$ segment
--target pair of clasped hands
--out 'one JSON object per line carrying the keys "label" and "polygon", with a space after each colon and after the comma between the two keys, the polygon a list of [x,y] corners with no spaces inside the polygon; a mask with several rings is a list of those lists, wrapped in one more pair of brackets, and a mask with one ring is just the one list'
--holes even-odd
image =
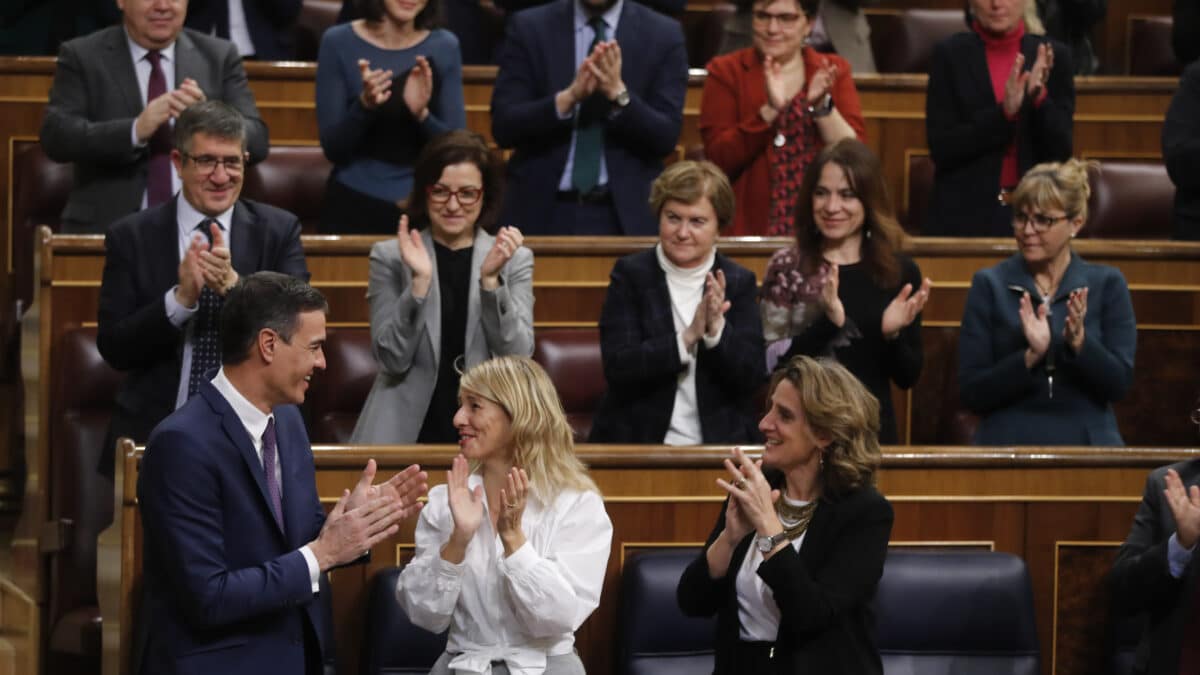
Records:
{"label": "pair of clasped hands", "polygon": [[149,140],[160,127],[170,119],[177,119],[187,107],[206,100],[206,96],[194,79],[187,77],[178,88],[160,95],[151,100],[135,120],[135,132],[139,141],[144,143]]}
{"label": "pair of clasped hands", "polygon": [[[786,66],[777,59],[770,56],[764,57],[764,82],[768,100],[760,113],[769,124],[788,107],[796,96],[800,94],[806,83],[806,75],[802,58],[798,53]],[[805,96],[806,104],[813,105],[830,93],[838,72],[836,64],[825,62],[807,80],[808,87]]]}
{"label": "pair of clasped hands", "polygon": [[220,226],[214,221],[210,224],[211,246],[199,231],[193,233],[191,242],[182,259],[178,271],[179,284],[175,292],[175,299],[184,307],[195,307],[203,288],[207,287],[222,297],[237,283],[239,276],[232,266],[230,250],[225,240],[224,233]]}
{"label": "pair of clasped hands", "polygon": [[[885,309],[881,319],[881,332],[886,339],[893,339],[898,336],[899,332],[911,324],[927,303],[932,286],[931,278],[925,277],[919,289],[914,292],[912,283],[906,283]],[[844,326],[846,318],[844,306],[838,294],[839,282],[839,266],[835,263],[829,263],[829,271],[818,300],[828,319],[838,327]]]}
{"label": "pair of clasped hands", "polygon": [[1054,58],[1053,50],[1049,43],[1042,43],[1038,48],[1034,64],[1029,71],[1023,71],[1025,60],[1024,54],[1018,53],[1005,83],[1004,96],[1002,104],[1004,114],[1010,119],[1016,118],[1026,99],[1036,102],[1046,88],[1049,76],[1053,68]]}
{"label": "pair of clasped hands", "polygon": [[[415,66],[410,70],[403,87],[402,96],[405,105],[416,120],[422,123],[428,116],[434,86],[432,66],[424,56],[417,56]],[[371,110],[377,109],[391,98],[394,73],[389,69],[371,69],[368,59],[358,59],[358,64],[363,87],[359,99],[364,109]]]}
{"label": "pair of clasped hands", "polygon": [[597,91],[601,92],[609,101],[614,101],[627,88],[622,78],[622,57],[620,47],[614,39],[597,44],[581,64],[569,86],[555,95],[556,109],[560,116],[567,116],[572,109]]}
{"label": "pair of clasped hands", "polygon": [[[400,217],[397,235],[398,248],[402,259],[412,273],[412,293],[416,298],[425,298],[432,282],[433,268],[432,259],[419,230],[410,229],[407,214]],[[505,226],[498,229],[493,245],[486,255],[480,267],[480,284],[483,289],[493,291],[500,287],[499,275],[504,266],[523,243],[523,235],[516,227]]]}
{"label": "pair of clasped hands", "polygon": [[685,347],[690,350],[704,337],[720,338],[725,325],[725,315],[731,307],[731,302],[726,299],[726,279],[723,271],[718,269],[714,272],[709,272],[706,276],[705,288],[702,300],[698,305],[691,322],[684,330],[681,337]]}
{"label": "pair of clasped hands", "polygon": [[[1019,314],[1024,335],[1028,344],[1025,357],[1027,367],[1031,367],[1042,360],[1051,345],[1051,332],[1048,318],[1050,299],[1044,302],[1035,310],[1028,292],[1024,292],[1019,302]],[[1067,302],[1068,313],[1063,332],[1064,341],[1076,355],[1082,350],[1085,335],[1085,327],[1084,322],[1087,311],[1088,289],[1085,287],[1071,291]]]}

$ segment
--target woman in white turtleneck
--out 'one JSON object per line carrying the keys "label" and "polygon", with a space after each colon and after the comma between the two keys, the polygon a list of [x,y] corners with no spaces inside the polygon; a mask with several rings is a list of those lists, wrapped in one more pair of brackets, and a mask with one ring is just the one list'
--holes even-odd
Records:
{"label": "woman in white turtleneck", "polygon": [[621,258],[615,263],[600,320],[601,345],[608,390],[588,439],[592,442],[686,445],[756,442],[761,439],[750,404],[762,380],[763,338],[755,300],[755,274],[715,251],[719,232],[733,220],[734,195],[726,176],[713,163],[684,161],[669,166],[653,184],[650,202],[660,221],[660,240],[656,247]]}

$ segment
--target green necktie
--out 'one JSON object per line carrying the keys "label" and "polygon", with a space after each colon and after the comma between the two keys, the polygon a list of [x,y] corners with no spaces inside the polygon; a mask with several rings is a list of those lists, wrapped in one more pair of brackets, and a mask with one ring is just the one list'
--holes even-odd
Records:
{"label": "green necktie", "polygon": [[[572,185],[581,195],[590,192],[598,185],[600,172],[600,161],[604,145],[604,132],[603,121],[608,109],[602,97],[594,94],[581,104],[577,118],[575,150],[572,172]],[[606,26],[601,15],[590,18],[588,24],[594,30],[594,38],[589,48],[589,55],[601,41],[606,40]]]}

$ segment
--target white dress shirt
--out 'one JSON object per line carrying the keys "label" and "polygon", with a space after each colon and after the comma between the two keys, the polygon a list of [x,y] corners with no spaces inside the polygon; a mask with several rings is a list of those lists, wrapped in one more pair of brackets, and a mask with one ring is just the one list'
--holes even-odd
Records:
{"label": "white dress shirt", "polygon": [[238,49],[239,55],[246,56],[251,56],[257,53],[248,29],[242,0],[228,0],[228,19],[229,39]]}
{"label": "white dress shirt", "polygon": [[[703,297],[706,276],[712,268],[715,257],[715,248],[702,263],[693,268],[680,268],[669,261],[663,252],[661,243],[654,248],[658,261],[665,274],[670,298],[680,360],[686,368],[678,376],[677,389],[668,430],[663,441],[664,445],[698,445],[703,443],[702,431],[695,385],[698,345],[687,348],[682,335],[690,324]],[[706,348],[712,349],[720,342],[721,333],[713,337],[704,334],[703,339]]]}
{"label": "white dress shirt", "polygon": [[[153,66],[146,57],[150,50],[134,42],[126,33],[127,40],[144,109],[148,94],[149,80]],[[173,91],[175,87],[175,50],[176,44],[174,40],[170,45],[160,50],[161,57],[160,66],[163,72],[167,92]],[[172,162],[171,167],[172,194],[177,194],[181,187],[181,181]],[[146,146],[146,142],[142,142],[137,138],[136,116],[131,124],[131,140],[134,147]],[[148,203],[148,196],[144,191],[140,208],[146,210]],[[169,118],[168,122],[173,128],[174,120]]]}
{"label": "white dress shirt", "polygon": [[[199,303],[190,308],[182,306],[174,296],[178,285],[169,288],[164,297],[167,317],[174,327],[184,328],[184,338],[181,362],[180,384],[177,390],[176,409],[187,401],[193,348],[192,341],[194,324],[190,320],[198,311]],[[195,229],[207,216],[199,212],[181,195],[176,200],[176,219],[178,230],[178,260],[182,261],[186,252],[195,238],[207,242],[206,237]],[[232,253],[232,214],[234,206],[214,218],[221,227],[226,244]]]}
{"label": "white dress shirt", "polygon": [[[269,420],[274,415],[265,414],[245,398],[228,379],[221,368],[213,379],[212,384],[231,406],[249,435],[260,464],[263,462],[262,436],[266,429]],[[309,547],[305,545],[299,549],[308,566],[313,594],[319,592],[319,563]],[[282,459],[277,459],[274,467],[275,479],[280,488],[280,495],[282,500]]]}
{"label": "white dress shirt", "polygon": [[[739,636],[742,641],[752,641],[773,642],[777,639],[781,614],[771,589],[757,573],[759,567],[765,559],[753,540],[735,580],[740,629]],[[789,542],[798,553],[808,531]],[[793,506],[803,506],[809,502],[783,498]]]}
{"label": "white dress shirt", "polygon": [[[454,656],[449,665],[451,672],[490,675],[492,661],[503,661],[512,675],[538,675],[544,671],[547,657],[572,653],[575,632],[598,605],[611,546],[612,526],[599,493],[564,490],[547,509],[534,497],[528,500],[521,520],[527,542],[505,559],[503,546],[488,516],[486,498],[482,523],[467,548],[463,562],[455,566],[441,558],[440,552],[454,530],[446,484],[430,489],[427,506],[422,509],[415,535],[416,555],[399,576],[397,598],[413,624],[436,633],[450,628],[446,651]],[[468,477],[471,489],[483,484],[478,474]]]}

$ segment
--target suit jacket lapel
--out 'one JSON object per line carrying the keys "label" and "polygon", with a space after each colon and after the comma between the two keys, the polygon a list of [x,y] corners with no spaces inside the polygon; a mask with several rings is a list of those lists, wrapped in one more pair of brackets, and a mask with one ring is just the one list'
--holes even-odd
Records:
{"label": "suit jacket lapel", "polygon": [[262,250],[263,242],[258,235],[258,221],[240,199],[235,204],[231,220],[230,246],[233,266],[240,276],[246,276],[260,270],[258,263],[262,256]]}
{"label": "suit jacket lapel", "polygon": [[173,287],[178,281],[178,270],[180,261],[179,242],[179,224],[176,218],[176,202],[177,196],[159,207],[154,220],[144,234],[145,240],[141,251],[149,259],[142,261],[153,269],[154,287],[164,289]]}
{"label": "suit jacket lapel", "polygon": [[145,107],[145,102],[138,84],[135,66],[132,59],[125,31],[122,26],[116,26],[110,29],[105,47],[109,54],[104,58],[115,67],[108,71],[113,81],[126,100],[128,110],[132,116],[138,115]]}
{"label": "suit jacket lapel", "polygon": [[220,415],[222,428],[226,435],[237,449],[260,493],[262,506],[270,517],[271,522],[276,523],[271,513],[273,508],[267,490],[263,466],[245,427],[230,405],[210,382],[204,382],[199,390],[216,413]]}
{"label": "suit jacket lapel", "polygon": [[481,310],[480,287],[480,269],[483,261],[487,254],[493,240],[483,229],[478,228],[474,239],[469,282],[467,316],[466,322],[467,332],[464,347],[464,353],[468,355],[472,354],[473,345],[482,332],[482,325],[479,315]]}
{"label": "suit jacket lapel", "polygon": [[436,374],[440,361],[440,340],[441,336],[440,313],[440,290],[436,252],[432,237],[432,224],[422,231],[421,235],[430,259],[433,274],[429,290],[425,300],[425,322],[427,334],[431,342],[431,347],[434,359],[433,369]]}

